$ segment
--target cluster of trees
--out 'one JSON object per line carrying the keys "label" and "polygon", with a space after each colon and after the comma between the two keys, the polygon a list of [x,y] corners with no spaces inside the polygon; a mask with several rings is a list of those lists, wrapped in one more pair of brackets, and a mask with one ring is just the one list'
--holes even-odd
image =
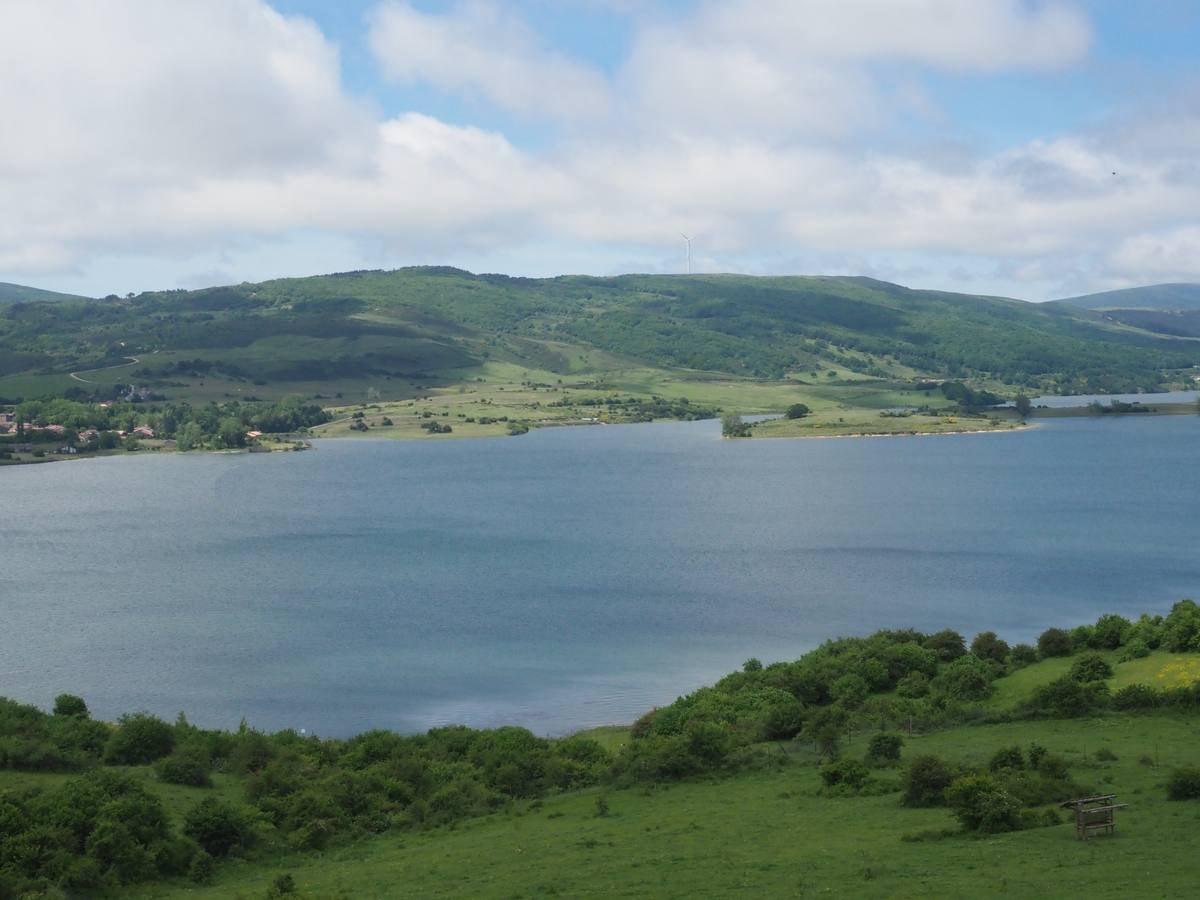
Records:
{"label": "cluster of trees", "polygon": [[751,424],[744,421],[741,416],[735,413],[727,413],[721,417],[722,433],[723,437],[738,438],[747,438],[752,436],[752,428]]}
{"label": "cluster of trees", "polygon": [[674,419],[688,421],[702,420],[715,418],[719,410],[715,408],[692,403],[688,398],[670,399],[653,394],[649,399],[636,397],[567,397],[547,405],[554,407],[572,407],[599,408],[608,420],[624,422],[649,422],[658,419]]}
{"label": "cluster of trees", "polygon": [[1005,399],[991,392],[980,389],[975,391],[960,381],[948,381],[941,385],[941,392],[946,399],[956,404],[962,411],[972,411],[997,406],[1004,403]]}
{"label": "cluster of trees", "polygon": [[[235,732],[199,729],[181,716],[173,725],[146,713],[124,716],[113,725],[92,720],[82,699],[63,694],[51,714],[0,698],[0,768],[81,773],[60,787],[0,795],[0,896],[53,884],[80,889],[186,874],[204,881],[217,859],[253,849],[317,848],[359,835],[440,825],[492,811],[514,800],[593,784],[609,772],[613,758],[598,742],[580,736],[548,741],[520,728],[477,730],[453,725],[410,737],[377,730],[346,740],[318,739],[288,731],[267,735],[244,726]],[[192,805],[176,833],[155,794],[111,766],[151,765],[159,781],[211,789],[217,777],[240,786],[240,800],[218,792]]]}
{"label": "cluster of trees", "polygon": [[998,749],[985,766],[954,766],[934,755],[917,756],[909,762],[903,777],[901,803],[911,807],[947,806],[952,810],[964,831],[987,834],[1055,824],[1061,820],[1054,807],[1037,809],[1091,792],[1073,780],[1063,759],[1050,753],[1041,745],[1033,744],[1026,750],[1016,745]]}
{"label": "cluster of trees", "polygon": [[[197,406],[184,402],[152,405],[120,403],[104,406],[60,398],[24,401],[16,407],[17,420],[37,425],[62,424],[68,431],[62,439],[74,444],[80,431],[93,427],[102,433],[93,446],[85,446],[80,449],[102,449],[116,445],[111,432],[129,431],[140,425],[149,425],[157,437],[176,440],[180,450],[237,448],[247,445],[246,433],[252,429],[266,433],[284,433],[297,432],[329,420],[329,414],[318,405],[298,398],[290,398],[276,403],[248,401],[213,402]],[[104,434],[110,434],[110,440],[105,441]]]}

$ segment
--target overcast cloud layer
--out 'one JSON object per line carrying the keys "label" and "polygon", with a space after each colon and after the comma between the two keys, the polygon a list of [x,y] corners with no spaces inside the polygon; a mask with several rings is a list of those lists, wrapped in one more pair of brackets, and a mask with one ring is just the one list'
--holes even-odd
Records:
{"label": "overcast cloud layer", "polygon": [[[45,0],[0,6],[0,192],[0,278],[93,293],[383,265],[447,263],[527,274],[679,269],[682,231],[694,236],[699,270],[867,273],[916,285],[1040,298],[1154,281],[1200,281],[1200,81],[1165,74],[1144,91],[1154,103],[1117,103],[1083,127],[994,147],[963,137],[938,91],[958,78],[969,86],[1004,77],[1048,78],[1092,65],[1097,35],[1086,9],[1071,3],[1004,0],[739,0],[701,2],[669,16],[648,4],[632,6],[629,45],[606,67],[553,44],[509,3],[469,2],[432,7],[389,0],[366,11],[360,27],[381,94],[346,88],[340,50],[315,20],[282,14],[260,0]],[[385,115],[384,91],[445,100]]]}

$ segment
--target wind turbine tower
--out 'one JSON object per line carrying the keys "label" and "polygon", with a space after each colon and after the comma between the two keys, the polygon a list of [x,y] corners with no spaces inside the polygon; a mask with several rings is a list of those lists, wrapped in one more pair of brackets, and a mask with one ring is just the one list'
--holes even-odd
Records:
{"label": "wind turbine tower", "polygon": [[681,236],[685,239],[686,244],[687,274],[692,274],[692,238],[681,232]]}

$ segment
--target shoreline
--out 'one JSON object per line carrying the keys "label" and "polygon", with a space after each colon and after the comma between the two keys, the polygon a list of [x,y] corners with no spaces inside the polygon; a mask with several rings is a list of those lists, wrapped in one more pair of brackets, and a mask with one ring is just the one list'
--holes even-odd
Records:
{"label": "shoreline", "polygon": [[928,437],[948,437],[964,435],[991,434],[1003,434],[1021,432],[1039,428],[1041,424],[1025,423],[1005,428],[972,429],[951,431],[869,432],[851,432],[839,434],[802,434],[756,435],[752,436],[768,440],[794,440],[860,438],[905,438]]}

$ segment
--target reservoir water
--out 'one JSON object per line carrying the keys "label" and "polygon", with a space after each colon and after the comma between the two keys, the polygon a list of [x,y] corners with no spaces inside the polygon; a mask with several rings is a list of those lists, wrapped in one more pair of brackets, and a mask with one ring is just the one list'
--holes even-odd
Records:
{"label": "reservoir water", "polygon": [[747,658],[790,659],[830,637],[889,627],[992,629],[1011,641],[1031,641],[1044,627],[1091,621],[1104,612],[1165,612],[1176,599],[1200,595],[1200,557],[1196,552],[1200,416],[1061,419],[1018,433],[915,438],[721,441],[716,422],[549,429],[516,438],[447,442],[327,441],[302,454],[129,456],[0,470],[0,694],[48,707],[57,692],[81,693],[100,717],[142,709],[211,726],[295,727],[337,736],[377,726],[413,732],[443,723],[521,724],[543,735],[627,720],[738,667]]}

